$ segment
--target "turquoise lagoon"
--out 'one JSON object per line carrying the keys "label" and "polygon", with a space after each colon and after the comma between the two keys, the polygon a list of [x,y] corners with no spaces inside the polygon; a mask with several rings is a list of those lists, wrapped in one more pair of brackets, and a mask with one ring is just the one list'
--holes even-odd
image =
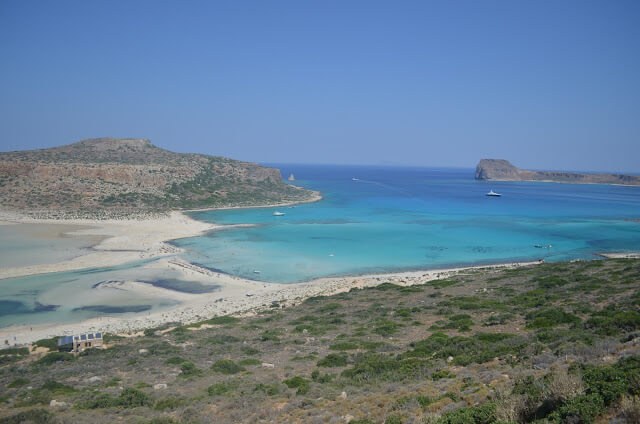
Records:
{"label": "turquoise lagoon", "polygon": [[[474,169],[454,169],[291,165],[277,165],[286,177],[292,172],[297,178],[296,184],[323,192],[324,201],[290,207],[242,209],[195,212],[191,214],[195,219],[222,224],[255,224],[250,228],[233,228],[209,233],[205,236],[173,241],[176,245],[186,249],[185,259],[203,266],[241,277],[271,282],[292,283],[320,277],[384,272],[543,259],[550,261],[593,258],[598,251],[640,251],[640,187],[522,182],[488,182],[474,180]],[[504,195],[498,198],[484,196],[491,189]],[[272,215],[275,210],[285,213],[284,217]]]}
{"label": "turquoise lagoon", "polygon": [[[543,259],[550,261],[595,258],[594,253],[612,251],[640,251],[640,187],[519,182],[486,182],[473,180],[473,169],[452,169],[290,165],[277,165],[285,176],[294,173],[300,186],[322,191],[324,198],[321,202],[287,207],[191,212],[195,219],[222,224],[251,224],[255,226],[212,231],[205,236],[175,240],[174,244],[187,250],[182,257],[200,265],[236,276],[270,282],[291,283],[322,277]],[[111,289],[103,290],[101,282],[133,279],[179,291],[197,293],[213,291],[215,286],[202,287],[199,283],[180,280],[178,274],[147,267],[149,260],[133,262],[116,267],[91,269],[0,280],[0,326],[79,321],[98,316],[124,316],[161,311],[174,305],[176,301]],[[16,236],[17,226],[9,237],[2,239],[1,255],[25,256],[25,260],[31,260],[29,246],[33,243],[32,256],[44,250],[39,242]],[[85,239],[66,245],[71,256],[88,243]],[[504,195],[500,198],[485,197],[490,188]],[[272,215],[275,210],[286,213],[278,217]],[[11,244],[22,249],[18,255]]]}

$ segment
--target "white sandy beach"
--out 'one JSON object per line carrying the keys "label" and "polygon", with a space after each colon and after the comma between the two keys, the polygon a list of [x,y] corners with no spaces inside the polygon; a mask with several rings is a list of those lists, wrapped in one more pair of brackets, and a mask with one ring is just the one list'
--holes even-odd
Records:
{"label": "white sandy beach", "polygon": [[58,223],[83,226],[79,230],[66,233],[71,236],[89,234],[104,237],[88,254],[64,262],[25,267],[0,269],[0,278],[6,278],[95,267],[113,266],[138,259],[157,257],[163,257],[144,266],[157,274],[158,270],[175,271],[188,280],[217,285],[221,288],[213,293],[193,294],[166,289],[135,281],[125,281],[108,285],[102,290],[117,289],[176,301],[178,306],[160,312],[134,315],[127,317],[102,317],[71,324],[46,324],[30,326],[13,326],[0,329],[0,341],[9,340],[11,344],[23,344],[47,337],[95,331],[125,334],[131,334],[146,328],[155,327],[170,322],[191,323],[226,314],[250,314],[271,306],[272,302],[287,304],[299,302],[311,296],[328,295],[387,282],[405,285],[421,284],[431,280],[482,269],[487,270],[536,264],[536,262],[483,266],[348,277],[322,278],[303,283],[283,284],[257,282],[215,272],[196,266],[175,256],[181,251],[165,242],[182,237],[192,237],[222,227],[194,220],[179,212],[173,212],[167,216],[145,219],[111,220],[39,220],[6,214],[0,216],[0,224],[19,223],[29,223],[33,225]]}

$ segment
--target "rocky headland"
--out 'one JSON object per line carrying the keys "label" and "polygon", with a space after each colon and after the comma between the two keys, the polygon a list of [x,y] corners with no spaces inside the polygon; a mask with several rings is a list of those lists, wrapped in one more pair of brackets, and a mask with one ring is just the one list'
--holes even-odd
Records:
{"label": "rocky headland", "polygon": [[318,194],[283,182],[280,171],[276,169],[216,156],[176,153],[154,146],[148,139],[96,138],[54,148],[0,153],[0,206],[6,209],[35,214],[44,211],[49,215],[54,214],[65,216],[69,214],[96,217],[152,213],[199,208],[211,208],[266,205],[314,200]]}
{"label": "rocky headland", "polygon": [[523,170],[516,167],[506,160],[502,159],[482,159],[478,164],[476,168],[475,178],[479,180],[510,181],[530,181],[593,184],[640,185],[640,176],[634,175],[598,173],[597,174],[585,173],[579,173],[559,171],[539,171]]}

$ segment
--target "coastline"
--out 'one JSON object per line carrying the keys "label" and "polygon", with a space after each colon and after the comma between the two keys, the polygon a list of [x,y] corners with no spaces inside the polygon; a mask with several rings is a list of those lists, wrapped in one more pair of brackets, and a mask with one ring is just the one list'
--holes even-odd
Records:
{"label": "coastline", "polygon": [[[182,250],[166,242],[183,237],[192,237],[231,226],[205,223],[191,218],[180,211],[169,212],[168,216],[126,219],[98,220],[74,219],[69,220],[32,218],[0,212],[0,224],[20,223],[82,225],[82,229],[66,233],[102,236],[101,240],[90,253],[64,262],[26,267],[0,269],[0,279],[38,274],[117,265],[141,259],[158,258],[144,267],[154,271],[176,271],[185,279],[220,286],[214,293],[192,294],[153,286],[140,281],[124,281],[117,289],[174,300],[177,305],[161,311],[144,314],[99,317],[77,322],[33,325],[17,325],[0,328],[0,341],[8,340],[17,344],[24,344],[49,337],[99,331],[127,335],[135,334],[142,330],[172,323],[188,324],[227,314],[253,314],[271,307],[273,302],[283,306],[298,303],[311,296],[330,295],[358,288],[374,286],[386,282],[402,285],[424,284],[429,281],[459,274],[534,265],[541,262],[520,262],[359,275],[353,276],[323,277],[304,282],[287,284],[263,282],[241,278],[200,267],[176,257]],[[258,206],[262,208],[284,206],[278,204]]]}
{"label": "coastline", "polygon": [[0,340],[8,340],[13,344],[27,344],[45,338],[89,332],[102,332],[128,336],[138,335],[142,330],[169,324],[182,325],[196,323],[216,316],[232,314],[239,315],[251,315],[270,308],[276,302],[278,306],[294,305],[312,296],[326,296],[348,291],[354,288],[372,287],[386,282],[404,286],[423,284],[429,281],[474,272],[488,272],[524,266],[534,266],[540,262],[525,262],[393,273],[337,277],[323,277],[305,282],[288,284],[253,281],[204,269],[177,258],[166,257],[154,262],[150,267],[176,270],[191,280],[202,281],[219,285],[221,290],[204,294],[189,294],[151,286],[130,280],[118,288],[133,291],[143,290],[147,295],[155,293],[180,302],[176,307],[150,314],[121,317],[99,317],[79,322],[14,326],[0,328]]}

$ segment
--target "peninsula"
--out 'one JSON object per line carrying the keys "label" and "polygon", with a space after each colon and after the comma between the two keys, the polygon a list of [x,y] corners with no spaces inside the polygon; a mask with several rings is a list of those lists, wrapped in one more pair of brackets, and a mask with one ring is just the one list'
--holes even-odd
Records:
{"label": "peninsula", "polygon": [[632,185],[636,186],[640,185],[640,176],[636,175],[614,174],[599,173],[595,174],[587,173],[579,173],[559,171],[535,171],[518,169],[508,161],[503,159],[482,159],[478,164],[476,168],[475,179],[482,180],[505,181],[530,181],[571,183],[582,184],[601,184]]}
{"label": "peninsula", "polygon": [[254,164],[216,156],[176,153],[155,146],[147,139],[96,138],[54,148],[0,153],[0,204],[3,208],[39,216],[44,213],[49,217],[89,217],[98,218],[136,215],[186,209],[261,206],[317,200],[317,193],[284,183],[279,170]]}

